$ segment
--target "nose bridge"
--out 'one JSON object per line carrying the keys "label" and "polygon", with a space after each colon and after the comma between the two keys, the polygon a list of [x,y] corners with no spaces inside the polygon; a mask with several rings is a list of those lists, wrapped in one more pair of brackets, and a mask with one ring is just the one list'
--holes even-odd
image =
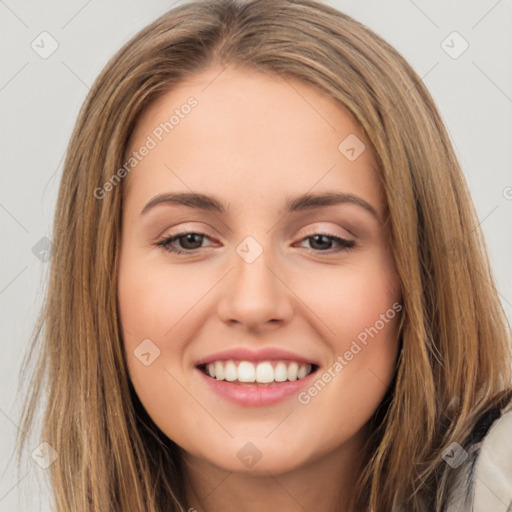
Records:
{"label": "nose bridge", "polygon": [[251,327],[273,320],[285,320],[291,313],[291,307],[289,291],[279,277],[279,271],[275,268],[275,259],[272,254],[272,248],[264,248],[254,236],[247,236],[235,249],[233,260],[234,267],[226,284],[226,289],[219,304],[219,316],[225,321],[236,321]]}

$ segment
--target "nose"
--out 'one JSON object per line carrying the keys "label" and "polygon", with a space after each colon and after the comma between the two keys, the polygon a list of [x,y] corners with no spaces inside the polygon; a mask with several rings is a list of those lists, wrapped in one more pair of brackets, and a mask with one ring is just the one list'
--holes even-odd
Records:
{"label": "nose", "polygon": [[234,260],[235,268],[230,272],[224,281],[222,296],[218,304],[218,316],[225,323],[238,326],[250,332],[262,332],[273,329],[288,322],[292,315],[293,311],[292,297],[293,293],[283,277],[267,257],[267,251],[265,251],[254,261],[250,264],[235,253]]}

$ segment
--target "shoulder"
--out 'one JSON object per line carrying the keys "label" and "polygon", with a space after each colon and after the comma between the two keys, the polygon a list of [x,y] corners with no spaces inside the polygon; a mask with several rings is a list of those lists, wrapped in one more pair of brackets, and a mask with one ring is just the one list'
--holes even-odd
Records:
{"label": "shoulder", "polygon": [[493,511],[498,512],[512,512],[512,401],[502,411],[499,418],[494,421],[482,441],[479,455],[476,461],[474,487],[473,512]]}
{"label": "shoulder", "polygon": [[458,447],[463,453],[459,455],[464,462],[458,470],[454,486],[448,498],[448,504],[444,511],[449,512],[512,512],[512,401],[500,409],[493,409],[482,416],[475,426],[471,438],[465,448]]}

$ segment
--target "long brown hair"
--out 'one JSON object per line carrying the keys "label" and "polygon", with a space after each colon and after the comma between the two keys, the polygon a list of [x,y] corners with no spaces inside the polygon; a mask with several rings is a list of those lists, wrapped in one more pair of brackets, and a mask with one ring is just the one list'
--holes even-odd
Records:
{"label": "long brown hair", "polygon": [[[434,102],[419,77],[397,51],[364,25],[328,6],[313,0],[207,0],[191,2],[174,8],[137,34],[110,60],[93,85],[79,115],[67,152],[55,216],[49,285],[46,300],[29,349],[20,381],[31,371],[20,432],[30,432],[43,389],[46,402],[40,439],[55,448],[59,458],[48,468],[57,511],[143,511],[185,510],[182,475],[177,446],[156,427],[142,407],[131,385],[124,356],[117,304],[117,277],[124,179],[99,200],[96,193],[124,163],[128,140],[141,113],[162,94],[213,63],[240,66],[273,75],[307,81],[330,94],[352,113],[370,139],[389,209],[388,227],[403,294],[402,346],[394,380],[387,398],[372,421],[373,432],[366,464],[353,498],[359,507],[370,504],[374,512],[397,510],[441,510],[449,488],[442,451],[454,441],[463,445],[478,418],[510,389],[510,330],[495,287],[478,221],[461,170]],[[18,464],[28,435],[21,434],[18,443]]]}

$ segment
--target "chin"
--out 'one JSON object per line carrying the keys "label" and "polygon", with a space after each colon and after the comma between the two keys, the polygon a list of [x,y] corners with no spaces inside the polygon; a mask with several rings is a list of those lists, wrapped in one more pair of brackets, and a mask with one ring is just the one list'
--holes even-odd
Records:
{"label": "chin", "polygon": [[[191,456],[201,458],[206,462],[215,466],[221,470],[257,476],[263,476],[269,473],[274,474],[283,474],[294,470],[307,463],[307,459],[302,442],[294,442],[284,443],[282,439],[277,438],[273,441],[265,440],[263,435],[262,438],[249,440],[242,440],[238,438],[220,441],[219,438],[206,446],[206,450],[195,450],[188,452]],[[218,445],[213,446],[216,441]]]}

